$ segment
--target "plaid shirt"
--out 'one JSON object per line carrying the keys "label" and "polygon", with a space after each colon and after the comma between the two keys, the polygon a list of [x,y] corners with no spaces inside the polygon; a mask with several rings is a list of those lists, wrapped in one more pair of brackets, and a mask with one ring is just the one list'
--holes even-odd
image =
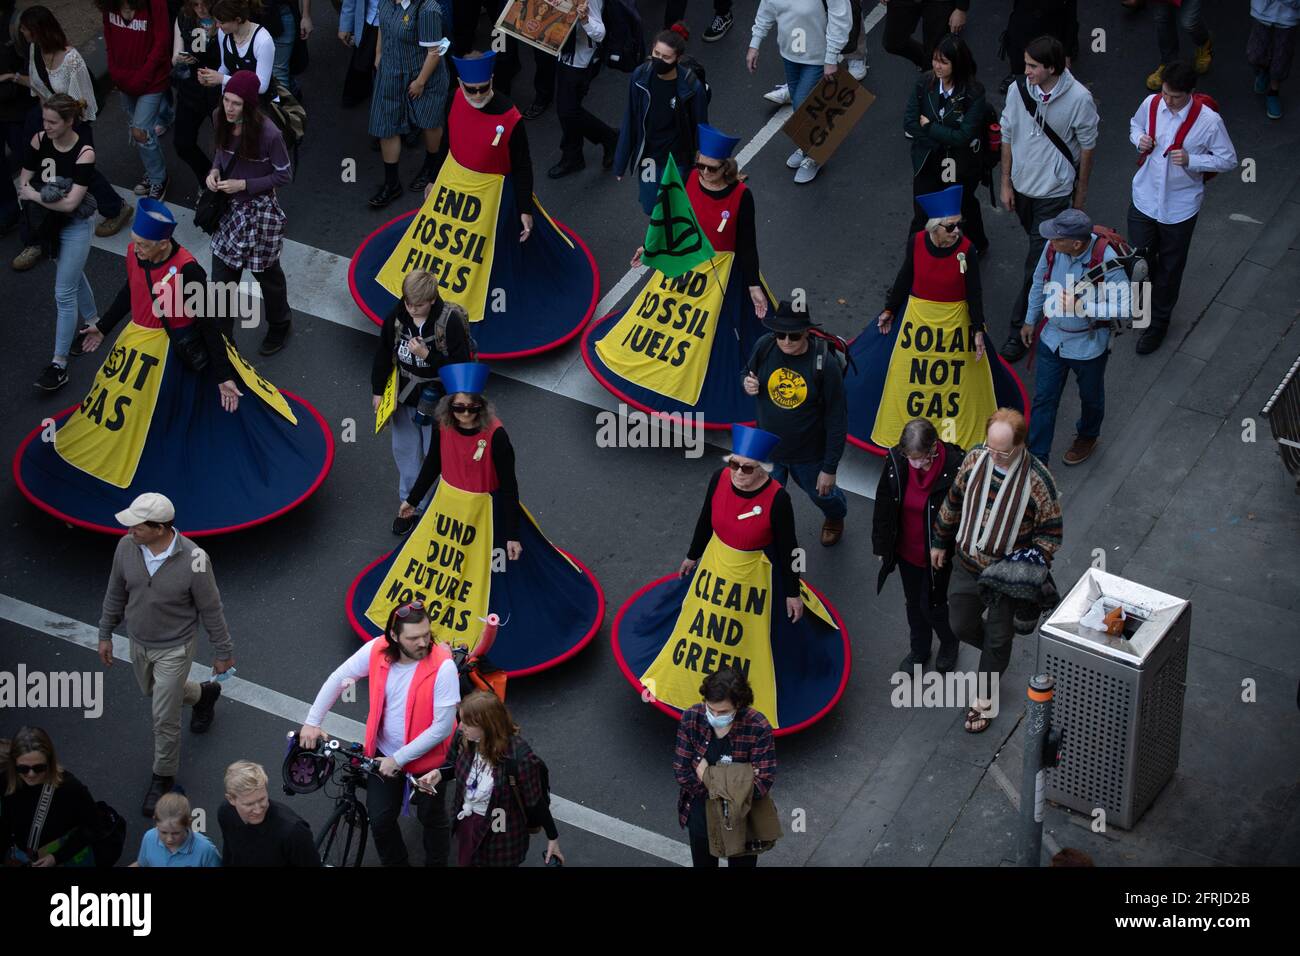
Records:
{"label": "plaid shirt", "polygon": [[[704,703],[698,703],[683,712],[678,730],[673,764],[675,777],[681,788],[678,803],[679,825],[686,828],[692,805],[696,798],[707,797],[707,789],[697,776],[696,765],[705,755],[714,735],[707,721]],[[767,795],[773,785],[777,765],[772,727],[759,712],[749,706],[738,714],[726,738],[731,742],[731,756],[734,763],[750,763],[759,769],[754,784],[760,794]]]}
{"label": "plaid shirt", "polygon": [[[472,859],[473,866],[508,867],[521,865],[527,854],[530,836],[526,817],[507,782],[502,766],[493,766],[493,787],[486,816],[489,825]],[[511,738],[511,753],[517,765],[519,795],[525,806],[533,807],[545,796],[539,770],[540,760],[523,739],[517,736]],[[472,745],[464,746],[465,740],[458,732],[454,746],[460,753],[453,752],[455,775],[462,792],[468,780],[477,748]],[[494,833],[491,822],[499,818],[497,810],[504,811],[505,830]]]}

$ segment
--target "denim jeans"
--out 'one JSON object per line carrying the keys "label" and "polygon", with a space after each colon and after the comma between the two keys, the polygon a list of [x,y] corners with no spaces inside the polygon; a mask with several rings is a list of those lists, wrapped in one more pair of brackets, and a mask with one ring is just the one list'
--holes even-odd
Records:
{"label": "denim jeans", "polygon": [[1035,391],[1030,418],[1028,444],[1029,451],[1045,463],[1049,461],[1059,403],[1070,371],[1074,372],[1080,397],[1081,413],[1076,425],[1076,433],[1079,437],[1094,438],[1099,436],[1104,414],[1104,377],[1109,351],[1088,360],[1063,358],[1050,350],[1043,342],[1038,341],[1036,354],[1037,370]]}
{"label": "denim jeans", "polygon": [[293,49],[298,33],[298,22],[287,5],[280,5],[281,30],[280,35],[274,38],[275,52],[272,74],[274,79],[283,84],[293,95],[298,96],[298,87],[291,77],[289,65]]}
{"label": "denim jeans", "polygon": [[1187,32],[1196,46],[1203,46],[1209,39],[1209,32],[1205,25],[1201,15],[1202,0],[1182,0],[1181,6],[1176,8],[1166,3],[1155,3],[1153,11],[1153,15],[1156,27],[1158,45],[1162,64],[1167,64],[1179,58],[1179,28]]}
{"label": "denim jeans", "polygon": [[77,331],[78,314],[84,322],[98,317],[93,292],[84,272],[91,245],[92,227],[90,219],[71,220],[60,232],[60,248],[56,266],[55,297],[57,316],[55,356],[66,359]]}
{"label": "denim jeans", "polygon": [[786,488],[788,476],[793,476],[794,480],[809,496],[812,501],[823,513],[827,519],[835,520],[844,518],[847,512],[847,500],[842,490],[837,484],[828,496],[819,496],[816,489],[817,477],[821,470],[820,462],[781,463],[776,462],[771,473],[773,479]]}
{"label": "denim jeans", "polygon": [[823,64],[800,64],[782,58],[787,82],[793,106],[797,109],[802,102],[816,87],[821,81],[824,71]]}
{"label": "denim jeans", "polygon": [[[404,404],[396,406],[390,423],[392,451],[399,473],[399,499],[405,501],[415,484],[432,442],[437,439],[432,423],[422,426],[415,423],[414,418],[417,408]],[[436,483],[419,504],[417,509],[420,514],[427,510],[436,489]],[[440,386],[437,391],[442,394]]]}
{"label": "denim jeans", "polygon": [[140,143],[128,132],[132,143],[139,149],[147,178],[151,183],[162,184],[167,178],[166,162],[153,128],[163,117],[163,104],[167,95],[165,91],[136,97],[122,93],[122,100],[131,127],[143,131],[147,139]]}

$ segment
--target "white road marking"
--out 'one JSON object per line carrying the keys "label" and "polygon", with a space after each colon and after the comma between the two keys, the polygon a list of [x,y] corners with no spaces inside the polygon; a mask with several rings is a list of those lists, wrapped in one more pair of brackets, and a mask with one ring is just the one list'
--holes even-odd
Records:
{"label": "white road marking", "polygon": [[[641,852],[680,866],[690,866],[690,852],[687,845],[552,793],[552,813],[557,820]],[[96,652],[98,647],[98,628],[0,593],[0,618],[30,629]],[[299,726],[310,708],[310,704],[238,677],[230,677],[222,684],[222,698],[236,701],[286,721],[289,725]],[[323,729],[331,735],[352,741],[364,741],[364,723],[330,713],[323,722]],[[129,639],[114,635],[114,659],[130,662]],[[211,668],[196,663],[191,666],[190,679],[199,682],[211,679]]]}

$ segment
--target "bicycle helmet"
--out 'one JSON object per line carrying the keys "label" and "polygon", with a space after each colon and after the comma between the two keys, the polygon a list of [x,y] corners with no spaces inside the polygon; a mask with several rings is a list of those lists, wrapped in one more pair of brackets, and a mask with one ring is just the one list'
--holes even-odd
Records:
{"label": "bicycle helmet", "polygon": [[296,733],[289,732],[286,755],[282,764],[282,778],[286,793],[309,794],[321,789],[330,778],[335,767],[330,753],[338,748],[337,740],[322,741],[322,747],[314,750],[305,749],[299,745]]}

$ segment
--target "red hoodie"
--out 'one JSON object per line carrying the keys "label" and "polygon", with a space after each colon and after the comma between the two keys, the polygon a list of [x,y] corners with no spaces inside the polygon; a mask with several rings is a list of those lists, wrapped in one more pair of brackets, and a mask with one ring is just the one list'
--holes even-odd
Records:
{"label": "red hoodie", "polygon": [[140,96],[165,91],[170,84],[172,36],[166,0],[135,0],[139,5],[131,22],[125,22],[117,12],[103,14],[103,25],[110,78],[125,95]]}

